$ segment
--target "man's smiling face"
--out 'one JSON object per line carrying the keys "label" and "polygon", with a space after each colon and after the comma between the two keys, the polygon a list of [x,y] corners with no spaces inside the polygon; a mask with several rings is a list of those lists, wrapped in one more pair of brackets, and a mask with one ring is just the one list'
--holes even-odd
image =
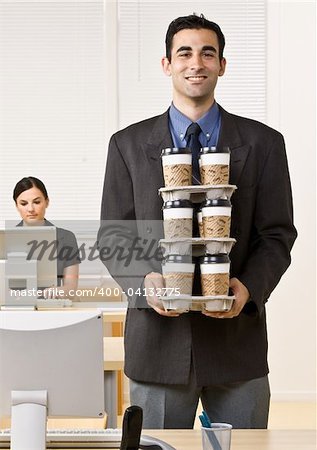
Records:
{"label": "man's smiling face", "polygon": [[172,41],[171,62],[166,57],[162,59],[163,69],[165,74],[172,77],[173,87],[173,99],[174,103],[182,103],[194,100],[195,104],[208,102],[213,103],[214,93],[218,78],[224,74],[226,62],[224,58],[220,61],[219,58],[219,47],[217,35],[214,31],[207,29],[183,29],[175,34]]}

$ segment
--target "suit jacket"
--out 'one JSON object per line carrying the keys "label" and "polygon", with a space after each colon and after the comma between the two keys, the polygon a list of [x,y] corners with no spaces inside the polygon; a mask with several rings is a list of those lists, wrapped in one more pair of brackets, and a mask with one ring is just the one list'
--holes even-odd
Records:
{"label": "suit jacket", "polygon": [[[220,383],[242,381],[265,376],[268,372],[265,303],[290,263],[290,251],[297,235],[293,222],[292,200],[290,182],[284,143],[282,135],[264,124],[231,114],[220,108],[222,119],[218,146],[229,146],[231,151],[230,172],[230,183],[239,187],[232,197],[231,234],[237,241],[230,254],[231,264],[231,276],[237,277],[249,290],[251,299],[237,318],[222,320],[206,317],[197,311],[183,314],[177,318],[160,317],[153,309],[129,308],[127,316],[125,331],[125,372],[127,376],[138,381],[157,383],[184,384],[188,382],[191,362],[194,366],[197,385],[202,386]],[[164,185],[160,154],[163,148],[172,146],[172,139],[169,131],[167,111],[162,115],[142,121],[116,133],[110,140],[101,211],[101,220],[158,221],[153,223],[162,223],[162,202],[157,190]],[[140,287],[144,275],[159,268],[154,261],[142,261],[138,267],[138,276],[128,278],[117,277],[119,263],[112,258],[104,261],[110,271],[124,289]],[[114,245],[114,232],[101,227],[99,238],[100,245]],[[142,237],[153,235],[153,226],[137,227]],[[132,232],[120,234],[120,244],[126,245]]]}

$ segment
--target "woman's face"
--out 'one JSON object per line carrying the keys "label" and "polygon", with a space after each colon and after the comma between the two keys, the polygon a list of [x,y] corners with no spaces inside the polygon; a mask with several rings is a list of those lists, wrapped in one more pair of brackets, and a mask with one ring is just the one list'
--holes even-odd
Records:
{"label": "woman's face", "polygon": [[16,207],[19,213],[25,224],[30,225],[41,225],[44,220],[46,208],[48,207],[49,201],[48,199],[45,199],[43,194],[37,187],[33,187],[19,194],[16,200]]}

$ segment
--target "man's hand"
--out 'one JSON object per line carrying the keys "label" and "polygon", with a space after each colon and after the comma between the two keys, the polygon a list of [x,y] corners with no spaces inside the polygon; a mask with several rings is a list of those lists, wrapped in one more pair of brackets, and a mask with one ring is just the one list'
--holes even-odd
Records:
{"label": "man's hand", "polygon": [[249,292],[245,285],[236,278],[231,278],[229,285],[235,297],[232,307],[229,312],[209,312],[205,311],[203,312],[206,316],[223,319],[226,318],[232,318],[238,316],[250,297]]}
{"label": "man's hand", "polygon": [[144,281],[144,288],[148,294],[146,298],[147,298],[147,303],[159,314],[163,316],[172,317],[178,317],[180,313],[172,311],[165,311],[164,307],[162,302],[156,294],[158,292],[162,292],[165,285],[163,276],[160,273],[152,272],[145,276]]}

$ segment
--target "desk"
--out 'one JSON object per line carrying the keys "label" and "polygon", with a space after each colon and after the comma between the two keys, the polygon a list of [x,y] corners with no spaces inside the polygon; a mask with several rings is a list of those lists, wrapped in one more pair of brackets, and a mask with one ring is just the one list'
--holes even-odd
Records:
{"label": "desk", "polygon": [[[116,337],[110,336],[112,337],[104,337],[104,384],[105,406],[107,414],[107,428],[116,428],[117,426],[118,405],[117,396],[118,389],[117,376],[117,372],[123,370],[124,362],[124,349],[123,338],[122,336]],[[102,312],[104,323],[111,323],[118,322],[123,324],[126,316],[127,302],[73,302],[72,308],[65,308],[65,310],[78,309],[98,309]]]}
{"label": "desk", "polygon": [[105,323],[112,322],[110,323],[117,322],[123,323],[125,320],[128,302],[79,302],[73,301],[71,309],[96,309],[100,310],[103,314],[104,320]]}
{"label": "desk", "polygon": [[[312,430],[232,430],[232,437],[231,450],[316,450],[316,432]],[[200,430],[144,430],[142,434],[147,434],[158,438],[167,442],[178,450],[202,450],[201,437]]]}
{"label": "desk", "polygon": [[126,302],[73,302],[71,309],[97,309],[101,311],[103,315],[103,323],[118,323],[123,324],[125,321],[128,303]]}
{"label": "desk", "polygon": [[104,323],[124,323],[126,316],[126,309],[119,309],[118,307],[118,310],[113,309],[106,310],[108,309],[104,308],[102,310]]}
{"label": "desk", "polygon": [[72,304],[72,308],[81,309],[98,309],[105,313],[111,317],[111,314],[119,319],[114,321],[124,321],[128,304],[128,302],[100,302],[78,302],[74,301]]}
{"label": "desk", "polygon": [[[102,309],[103,316],[103,320],[106,330],[106,325],[111,326],[111,337],[122,337],[124,333],[124,324],[126,316],[127,304],[121,305],[119,307],[118,303],[110,307],[110,309],[108,305]],[[123,392],[124,388],[123,365],[124,356],[123,347],[123,342],[122,345],[122,351],[120,347],[120,356],[121,360],[119,360],[120,366],[117,370],[117,372],[112,376],[117,377],[117,383],[116,390],[117,388],[116,410],[112,409],[112,414],[121,415],[123,414],[123,405],[124,401],[123,399],[124,395]],[[111,352],[115,352],[117,347],[119,344],[113,341],[113,345],[110,349]],[[114,425],[116,423],[116,419],[113,422]]]}
{"label": "desk", "polygon": [[[118,371],[122,371],[124,364],[124,349],[123,338],[122,335],[115,337],[104,337],[104,381],[105,407],[107,414],[107,428],[117,428],[118,403],[117,394],[118,390],[117,375]],[[103,315],[103,323],[119,323],[123,324],[125,320],[127,307],[127,302],[74,302],[70,308],[65,308],[65,310],[78,309],[99,309]]]}
{"label": "desk", "polygon": [[[104,347],[104,391],[105,407],[107,414],[107,428],[117,428],[117,372],[123,370],[124,360],[124,348],[123,337],[103,337]],[[68,427],[63,422],[60,426],[59,419],[55,419],[56,423],[55,424],[54,419],[51,419],[51,428],[63,428]],[[76,428],[74,425],[77,419],[75,419],[68,425],[71,428]],[[93,422],[94,419],[90,419],[93,427],[96,427],[96,422]],[[89,419],[83,419],[87,424],[88,429],[89,427]],[[101,425],[104,425],[103,419],[101,419]]]}
{"label": "desk", "polygon": [[107,428],[117,428],[117,371],[123,370],[124,358],[124,348],[123,337],[104,337],[104,386],[105,406],[107,414]]}
{"label": "desk", "polygon": [[[233,430],[232,437],[231,450],[316,450],[316,431],[296,430]],[[172,445],[178,450],[202,450],[200,430],[154,430],[152,431],[144,430],[143,434],[149,434],[164,440]]]}
{"label": "desk", "polygon": [[[110,323],[113,327],[116,323],[121,328],[112,330],[112,337],[108,337],[104,338],[104,362],[105,400],[105,404],[107,415],[107,426],[110,428],[116,428],[117,424],[118,406],[119,403],[120,414],[122,414],[122,405],[123,401],[122,386],[122,374],[124,362],[123,337],[123,324],[125,320],[128,302],[98,302],[73,302],[72,308],[81,309],[99,309],[103,315],[103,321],[105,324]],[[118,390],[117,376],[121,377]]]}

